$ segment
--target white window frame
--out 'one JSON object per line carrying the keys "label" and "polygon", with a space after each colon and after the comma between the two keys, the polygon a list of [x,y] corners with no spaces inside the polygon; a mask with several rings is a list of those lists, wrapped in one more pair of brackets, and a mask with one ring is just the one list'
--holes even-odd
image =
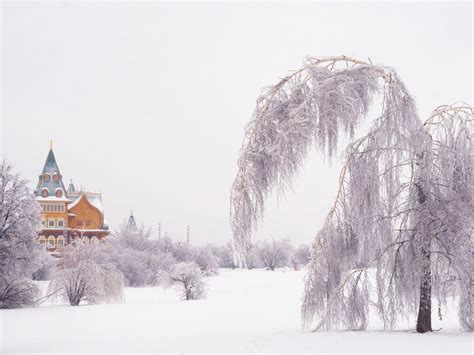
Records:
{"label": "white window frame", "polygon": [[[51,235],[50,237],[49,235],[47,242],[48,242],[48,246],[51,247],[55,247],[56,245],[56,239],[55,237]],[[53,241],[53,244],[51,244],[51,241]]]}
{"label": "white window frame", "polygon": [[[59,228],[63,228],[65,227],[65,223],[63,218],[58,218],[56,222],[57,227]],[[61,223],[62,225],[59,224]]]}
{"label": "white window frame", "polygon": [[[54,219],[48,219],[47,227],[50,228],[56,228],[56,220]],[[52,226],[51,224],[52,221]]]}
{"label": "white window frame", "polygon": [[[64,247],[65,245],[65,238],[62,236],[58,236],[56,239],[56,246],[60,247]],[[61,245],[60,243],[61,241]]]}

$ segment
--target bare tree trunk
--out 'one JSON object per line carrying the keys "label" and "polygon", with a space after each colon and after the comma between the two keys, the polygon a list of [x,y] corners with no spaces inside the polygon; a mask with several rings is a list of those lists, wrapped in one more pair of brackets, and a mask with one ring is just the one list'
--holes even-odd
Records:
{"label": "bare tree trunk", "polygon": [[424,259],[422,263],[422,277],[420,287],[420,298],[418,315],[417,322],[417,326],[416,330],[420,333],[431,332],[432,330],[431,315],[431,291],[432,287],[431,280],[431,267],[430,252],[425,249],[422,249]]}

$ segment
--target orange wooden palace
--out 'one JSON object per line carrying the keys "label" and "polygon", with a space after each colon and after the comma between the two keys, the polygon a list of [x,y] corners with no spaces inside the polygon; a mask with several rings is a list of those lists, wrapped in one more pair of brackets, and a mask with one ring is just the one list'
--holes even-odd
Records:
{"label": "orange wooden palace", "polygon": [[71,180],[67,190],[66,190],[51,146],[36,188],[34,192],[41,208],[42,222],[42,227],[38,237],[41,244],[45,245],[52,254],[59,254],[66,245],[80,243],[87,244],[101,242],[110,234],[108,226],[104,219],[101,193],[77,191]]}

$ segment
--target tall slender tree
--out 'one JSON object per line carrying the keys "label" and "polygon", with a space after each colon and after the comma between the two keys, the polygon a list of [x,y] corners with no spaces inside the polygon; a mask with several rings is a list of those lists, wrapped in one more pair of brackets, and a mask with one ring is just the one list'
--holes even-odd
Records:
{"label": "tall slender tree", "polygon": [[[418,313],[417,332],[431,331],[431,304],[433,295],[443,304],[450,295],[460,298],[460,318],[463,328],[472,329],[473,284],[472,280],[473,188],[473,110],[467,105],[443,106],[434,111],[425,124],[419,119],[414,101],[394,69],[342,56],[326,58],[308,58],[302,68],[263,91],[248,128],[238,165],[239,170],[231,191],[231,221],[236,249],[241,266],[245,267],[246,252],[258,219],[263,215],[265,198],[275,188],[284,191],[292,182],[312,147],[316,147],[329,159],[334,157],[340,136],[345,133],[351,141],[345,152],[345,163],[341,172],[336,200],[314,242],[309,270],[306,277],[302,316],[305,327],[317,322],[315,329],[365,329],[368,321],[369,291],[373,287],[377,292],[376,306],[387,328],[395,327],[398,317]],[[379,114],[366,135],[356,139],[355,131],[373,104],[379,103]]]}

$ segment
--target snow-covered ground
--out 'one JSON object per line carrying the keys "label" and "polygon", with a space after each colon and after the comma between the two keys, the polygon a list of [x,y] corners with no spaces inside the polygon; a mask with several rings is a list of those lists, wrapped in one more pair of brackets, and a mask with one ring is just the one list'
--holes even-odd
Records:
{"label": "snow-covered ground", "polygon": [[405,330],[384,333],[378,321],[373,321],[368,332],[324,332],[312,333],[301,329],[299,310],[302,291],[304,272],[255,270],[249,271],[233,270],[223,270],[220,275],[210,278],[208,299],[196,301],[180,301],[174,290],[158,288],[127,288],[125,303],[74,307],[45,305],[38,308],[0,311],[0,353],[19,352],[95,352],[99,353],[134,352],[342,352],[377,353],[441,353],[473,353],[472,334],[460,332],[455,315],[445,316],[443,322],[435,320],[434,328],[444,327],[441,331],[429,334],[415,334],[407,324]]}

